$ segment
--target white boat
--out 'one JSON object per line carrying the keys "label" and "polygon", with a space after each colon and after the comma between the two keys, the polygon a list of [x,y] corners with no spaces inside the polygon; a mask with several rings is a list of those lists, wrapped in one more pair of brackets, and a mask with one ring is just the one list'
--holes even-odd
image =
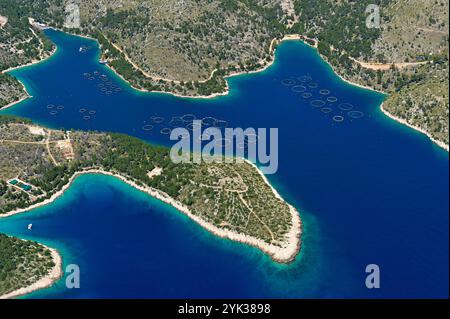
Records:
{"label": "white boat", "polygon": [[33,224],[29,224],[27,228],[29,229],[27,230],[32,230]]}

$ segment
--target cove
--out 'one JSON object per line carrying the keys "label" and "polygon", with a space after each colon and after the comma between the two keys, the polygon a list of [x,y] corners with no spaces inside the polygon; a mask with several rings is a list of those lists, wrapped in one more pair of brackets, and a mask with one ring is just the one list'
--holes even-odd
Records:
{"label": "cove", "polygon": [[[28,296],[58,298],[231,297],[318,298],[448,297],[448,153],[437,147],[423,135],[384,116],[379,109],[383,95],[353,86],[341,80],[311,47],[297,41],[284,41],[277,50],[275,63],[263,72],[229,78],[230,95],[208,100],[181,98],[159,93],[142,93],[131,88],[106,67],[98,63],[99,51],[94,41],[48,29],[47,34],[59,47],[54,56],[44,62],[10,72],[24,83],[33,97],[0,113],[20,115],[52,128],[96,130],[126,133],[152,143],[170,145],[168,137],[160,131],[169,126],[171,117],[193,114],[198,118],[212,117],[226,121],[229,127],[275,127],[279,129],[279,170],[268,179],[285,199],[298,209],[305,224],[302,253],[291,265],[277,265],[256,249],[214,237],[174,210],[112,178],[94,175],[80,177],[61,198],[51,205],[0,221],[0,232],[40,241],[61,250],[65,264],[77,263],[81,270],[81,290],[67,290],[62,280],[52,287]],[[381,288],[369,290],[365,286],[365,266],[373,263],[380,266]],[[98,85],[107,83],[115,92],[106,95]],[[50,104],[64,106],[55,114],[51,114]],[[96,111],[86,120],[81,110]],[[32,233],[25,230],[29,222],[34,224]],[[164,119],[162,123],[153,123],[154,116]],[[89,48],[85,53],[78,52],[81,45]],[[145,130],[145,125],[153,125],[153,130]]]}

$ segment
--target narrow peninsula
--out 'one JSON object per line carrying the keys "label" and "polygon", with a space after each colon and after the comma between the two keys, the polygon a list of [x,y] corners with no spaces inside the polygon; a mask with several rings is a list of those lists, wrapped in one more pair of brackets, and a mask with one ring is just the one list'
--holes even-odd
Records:
{"label": "narrow peninsula", "polygon": [[33,241],[28,241],[0,234],[0,299],[4,299],[16,297],[30,293],[36,290],[50,286],[62,276],[61,265],[61,258],[57,251],[53,249]]}
{"label": "narrow peninsula", "polygon": [[366,27],[367,14],[366,8],[374,3],[370,0],[352,1],[315,0],[225,1],[212,0],[184,1],[173,0],[161,1],[135,1],[124,6],[105,0],[86,0],[79,3],[81,23],[78,28],[65,23],[66,13],[58,0],[3,0],[0,7],[0,51],[0,108],[11,105],[28,97],[19,81],[6,72],[12,68],[43,59],[54,51],[54,46],[41,30],[47,26],[95,39],[101,47],[101,60],[133,87],[146,92],[163,92],[185,97],[209,98],[228,94],[227,76],[263,70],[273,63],[275,50],[280,40],[297,38],[315,47],[324,60],[328,62],[340,77],[354,84],[386,93],[387,97],[382,109],[390,117],[424,133],[440,146],[448,151],[449,142],[448,53],[448,8],[449,1],[414,0],[408,5],[404,5],[402,0],[387,0],[380,3],[382,24],[378,27]]}
{"label": "narrow peninsula", "polygon": [[170,159],[169,148],[153,146],[135,138],[119,134],[94,132],[53,130],[36,125],[29,121],[7,116],[0,116],[0,218],[27,211],[38,206],[50,203],[63,193],[78,175],[92,173],[113,175],[136,188],[171,205],[211,232],[219,236],[251,245],[260,249],[269,255],[273,260],[283,263],[291,262],[299,252],[300,246],[301,224],[299,214],[294,207],[284,201],[256,166],[247,161],[232,163],[184,163],[174,164]]}

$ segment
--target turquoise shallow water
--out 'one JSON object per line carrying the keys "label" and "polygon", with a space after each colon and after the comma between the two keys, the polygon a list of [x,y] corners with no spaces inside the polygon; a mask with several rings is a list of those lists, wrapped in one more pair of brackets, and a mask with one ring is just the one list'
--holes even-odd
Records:
{"label": "turquoise shallow water", "polygon": [[[27,87],[34,97],[1,113],[17,114],[54,128],[92,129],[127,133],[153,143],[170,145],[168,137],[158,132],[169,125],[170,117],[191,113],[200,118],[210,116],[228,121],[229,127],[279,127],[279,171],[268,178],[286,199],[300,210],[305,225],[302,254],[290,265],[278,265],[256,249],[214,237],[173,209],[110,177],[92,175],[80,177],[63,197],[51,205],[0,221],[0,232],[38,240],[61,249],[65,264],[76,263],[81,267],[81,290],[67,290],[62,280],[54,287],[37,292],[29,297],[73,298],[90,297],[308,297],[330,298],[337,297],[448,297],[448,153],[435,146],[424,136],[385,117],[378,108],[384,96],[354,87],[340,80],[310,47],[295,41],[284,42],[278,49],[274,65],[264,72],[229,78],[231,93],[227,96],[209,100],[183,99],[164,94],[147,94],[133,90],[105,67],[98,63],[98,52],[95,42],[49,30],[48,34],[58,46],[57,54],[45,62],[13,72]],[[365,287],[365,265],[377,263],[381,269],[381,289],[371,291]],[[151,131],[141,129],[151,123],[151,116],[163,117],[164,121]],[[82,108],[96,111],[89,119],[83,119]],[[104,94],[98,84],[105,84],[112,93]],[[83,55],[78,50],[82,44],[90,48]],[[48,104],[63,105],[60,109],[48,109]],[[25,229],[30,221],[34,226],[32,233]],[[99,78],[103,73],[107,80]]]}

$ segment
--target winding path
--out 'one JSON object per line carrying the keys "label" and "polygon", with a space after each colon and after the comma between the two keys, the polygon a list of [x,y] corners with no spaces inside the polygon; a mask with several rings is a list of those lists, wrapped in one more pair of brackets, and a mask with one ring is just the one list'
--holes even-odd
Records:
{"label": "winding path", "polygon": [[393,66],[398,69],[402,69],[407,67],[411,67],[419,65],[421,65],[429,63],[429,61],[413,62],[400,62],[384,63],[366,62],[360,61],[352,57],[349,57],[350,59],[358,64],[362,67],[366,69],[375,70],[381,70],[383,71],[388,70]]}

